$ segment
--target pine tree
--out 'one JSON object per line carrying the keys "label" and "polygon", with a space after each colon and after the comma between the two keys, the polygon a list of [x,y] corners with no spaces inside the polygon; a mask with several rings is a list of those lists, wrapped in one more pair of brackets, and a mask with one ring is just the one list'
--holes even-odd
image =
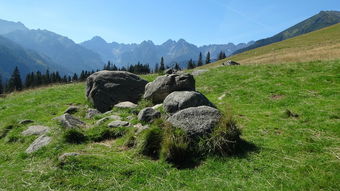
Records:
{"label": "pine tree", "polygon": [[62,83],[67,83],[68,79],[67,81],[67,76],[65,74],[62,81],[64,82]]}
{"label": "pine tree", "polygon": [[159,68],[159,72],[163,72],[165,70],[164,59],[165,58],[161,57],[160,67]]}
{"label": "pine tree", "polygon": [[86,78],[84,70],[82,70],[80,75],[79,78],[80,81],[84,81]]}
{"label": "pine tree", "polygon": [[195,66],[192,59],[191,58],[188,62],[187,67],[187,69],[191,69],[195,68]]}
{"label": "pine tree", "polygon": [[3,83],[2,82],[2,77],[0,73],[0,95],[4,93]]}
{"label": "pine tree", "polygon": [[197,66],[202,66],[203,64],[202,58],[202,54],[200,51],[199,58],[197,64]]}
{"label": "pine tree", "polygon": [[111,70],[111,64],[109,60],[107,66],[106,70]]}
{"label": "pine tree", "polygon": [[72,80],[73,82],[78,81],[78,77],[76,73],[75,72],[72,78]]}
{"label": "pine tree", "polygon": [[18,67],[15,67],[15,68],[9,81],[8,86],[8,91],[11,92],[15,90],[20,91],[22,90],[22,83],[19,70]]}
{"label": "pine tree", "polygon": [[206,56],[206,59],[205,64],[209,64],[211,62],[210,57],[210,52],[208,52]]}
{"label": "pine tree", "polygon": [[118,69],[116,65],[114,64],[112,68],[113,71],[117,71]]}
{"label": "pine tree", "polygon": [[159,71],[159,64],[157,62],[154,69],[154,73],[158,73]]}
{"label": "pine tree", "polygon": [[59,83],[61,82],[61,77],[58,71],[56,73],[56,82]]}
{"label": "pine tree", "polygon": [[225,52],[221,51],[218,56],[218,60],[222,60],[222,59],[226,58]]}
{"label": "pine tree", "polygon": [[175,66],[174,67],[175,70],[181,70],[181,69],[178,63],[176,62]]}

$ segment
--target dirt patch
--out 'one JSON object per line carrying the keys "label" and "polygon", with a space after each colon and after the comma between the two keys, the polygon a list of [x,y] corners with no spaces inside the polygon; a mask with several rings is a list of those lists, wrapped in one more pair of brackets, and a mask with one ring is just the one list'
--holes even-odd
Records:
{"label": "dirt patch", "polygon": [[106,140],[99,142],[95,142],[94,144],[105,146],[111,148],[115,141],[116,140],[111,139],[113,140]]}
{"label": "dirt patch", "polygon": [[273,94],[275,95],[271,95],[270,98],[274,100],[279,100],[285,97],[283,96],[285,95],[277,94]]}

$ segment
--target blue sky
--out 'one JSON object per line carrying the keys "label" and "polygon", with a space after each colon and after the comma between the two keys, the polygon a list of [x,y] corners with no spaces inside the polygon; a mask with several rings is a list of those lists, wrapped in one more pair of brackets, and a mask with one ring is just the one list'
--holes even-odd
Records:
{"label": "blue sky", "polygon": [[144,40],[153,40],[157,45],[171,38],[175,40],[182,38],[197,45],[226,43],[230,42],[237,43],[269,37],[323,10],[340,10],[340,0],[286,0],[282,1],[274,0],[53,0],[0,0],[0,18],[13,21],[20,21],[31,29],[46,29],[68,37],[79,43],[96,35],[103,37],[108,42],[138,43]]}

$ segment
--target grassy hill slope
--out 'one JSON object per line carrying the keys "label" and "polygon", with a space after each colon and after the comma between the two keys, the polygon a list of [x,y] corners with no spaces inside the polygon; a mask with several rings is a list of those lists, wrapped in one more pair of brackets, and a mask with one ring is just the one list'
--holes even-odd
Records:
{"label": "grassy hill slope", "polygon": [[276,43],[244,52],[202,67],[218,66],[223,62],[227,60],[234,60],[243,64],[274,64],[281,63],[300,62],[304,62],[318,60],[331,60],[340,58],[340,23],[332,26],[296,37]]}
{"label": "grassy hill slope", "polygon": [[[272,65],[247,65],[236,67],[227,67],[213,68],[208,72],[196,77],[197,90],[204,94],[221,109],[232,108],[234,116],[242,130],[244,139],[256,145],[257,149],[244,155],[226,158],[210,157],[194,169],[177,169],[162,161],[155,161],[136,154],[135,150],[122,147],[125,137],[97,143],[73,144],[65,143],[62,138],[63,129],[52,118],[62,114],[69,104],[87,105],[84,95],[85,87],[84,83],[55,86],[17,93],[0,99],[0,133],[6,124],[13,124],[22,119],[33,119],[38,124],[52,127],[50,135],[54,138],[50,145],[31,155],[24,154],[25,150],[35,137],[23,137],[19,134],[28,126],[20,125],[8,132],[0,141],[0,190],[128,190],[337,190],[340,183],[340,131],[339,127],[340,121],[340,60],[332,61],[282,64]],[[63,152],[79,152],[85,155],[72,157],[61,166],[57,159]],[[76,114],[90,125],[96,121],[83,119],[84,112]],[[286,114],[287,109],[299,116],[293,117]],[[123,118],[130,114],[126,111],[120,111]],[[148,76],[149,80],[155,77]]]}
{"label": "grassy hill slope", "polygon": [[291,27],[286,30],[275,35],[269,38],[259,40],[254,43],[254,44],[242,49],[236,51],[232,54],[236,54],[260,47],[291,38],[297,36],[304,34],[330,26],[336,24],[340,22],[340,12],[338,11],[321,11],[321,12]]}

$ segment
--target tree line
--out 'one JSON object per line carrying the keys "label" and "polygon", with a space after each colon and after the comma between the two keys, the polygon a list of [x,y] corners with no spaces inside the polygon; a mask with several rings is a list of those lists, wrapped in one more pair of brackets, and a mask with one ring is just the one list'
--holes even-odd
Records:
{"label": "tree line", "polygon": [[[211,57],[210,52],[207,52],[205,59],[205,60],[203,63],[202,53],[200,52],[197,62],[193,61],[193,59],[190,59],[187,63],[187,69],[193,69],[193,68],[201,66],[205,64],[210,64],[211,62]],[[217,59],[217,60],[221,60],[226,58],[226,56],[225,52],[222,51],[218,54]]]}
{"label": "tree line", "polygon": [[[38,87],[51,84],[62,83],[68,83],[85,81],[87,78],[89,76],[95,72],[94,70],[90,71],[83,70],[80,74],[74,73],[72,76],[68,75],[61,76],[58,72],[51,72],[47,69],[45,73],[39,71],[28,73],[25,78],[24,83],[21,78],[19,68],[16,66],[9,80],[5,83],[3,83],[1,73],[0,76],[0,94],[13,92],[14,91],[20,91],[24,89]],[[166,65],[163,57],[161,57],[160,63],[155,65],[153,71],[148,64],[142,64],[139,62],[135,65],[131,65],[127,67],[122,67],[120,68],[110,62],[104,65],[103,70],[118,71],[126,71],[137,74],[161,73],[170,67]],[[207,64],[211,63],[210,51],[208,52],[205,58],[205,61],[203,61],[202,53],[199,54],[197,62],[196,62],[191,59],[187,62],[187,69],[191,69]],[[221,51],[218,55],[218,60],[226,58],[225,53]],[[172,68],[176,70],[181,70],[181,67],[176,62]]]}
{"label": "tree line", "polygon": [[27,74],[24,81],[22,81],[21,75],[18,67],[15,67],[11,76],[7,82],[5,83],[2,82],[2,77],[0,74],[0,94],[6,93],[10,93],[14,91],[20,91],[24,89],[34,88],[51,84],[62,83],[67,83],[85,81],[88,76],[89,76],[96,71],[82,71],[79,76],[75,73],[74,72],[73,76],[67,75],[62,76],[57,72],[51,72],[47,69],[45,73],[39,72],[41,71],[32,72]]}

